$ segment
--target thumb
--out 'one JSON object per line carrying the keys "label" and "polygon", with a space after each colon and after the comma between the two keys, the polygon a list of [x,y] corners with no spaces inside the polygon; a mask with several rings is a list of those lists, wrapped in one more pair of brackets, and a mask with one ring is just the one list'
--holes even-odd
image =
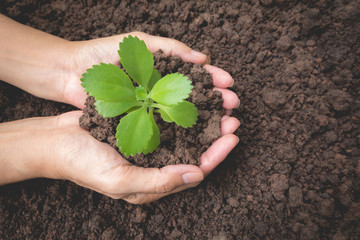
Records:
{"label": "thumb", "polygon": [[140,39],[145,41],[147,46],[151,52],[155,52],[159,50],[162,50],[166,56],[178,56],[185,62],[189,62],[199,64],[204,64],[206,61],[206,55],[200,52],[193,50],[185,44],[179,41],[174,39],[156,36],[149,35],[145,33],[139,32],[133,32],[128,35],[133,35],[139,37]]}
{"label": "thumb", "polygon": [[[97,60],[88,65],[90,66],[100,61],[115,63],[117,63],[119,57],[116,53],[118,49],[120,43],[123,39],[129,35],[133,36],[137,36],[139,39],[144,40],[148,48],[151,52],[155,52],[159,50],[162,50],[166,56],[178,56],[185,62],[189,62],[197,64],[204,64],[206,61],[206,55],[197,51],[193,50],[185,44],[177,40],[163,37],[155,36],[150,35],[142,32],[132,32],[130,33],[122,34],[114,36],[103,38],[95,39],[83,42],[90,50],[86,50],[85,52],[94,52],[95,60]],[[81,56],[86,56],[81,50]]]}
{"label": "thumb", "polygon": [[121,187],[121,192],[130,194],[147,193],[153,193],[158,194],[170,192],[175,189],[181,186],[202,181],[204,179],[204,175],[202,171],[199,167],[192,165],[172,165],[166,166],[162,168],[144,168],[131,165],[123,165],[121,171],[120,170],[121,177],[119,178]]}

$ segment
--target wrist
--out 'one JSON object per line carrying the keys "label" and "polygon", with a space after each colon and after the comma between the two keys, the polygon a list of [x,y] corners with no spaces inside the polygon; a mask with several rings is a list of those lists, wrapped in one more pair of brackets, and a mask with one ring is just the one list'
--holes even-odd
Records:
{"label": "wrist", "polygon": [[0,153],[1,151],[0,162],[1,166],[0,171],[0,185],[16,182],[39,177],[56,178],[58,177],[56,168],[54,167],[54,163],[51,152],[51,140],[50,138],[52,129],[50,127],[56,117],[50,117],[48,118],[34,118],[14,121],[0,124]]}
{"label": "wrist", "polygon": [[62,89],[64,84],[61,82],[66,71],[66,55],[71,52],[69,41],[57,37],[18,23],[1,15],[0,16],[0,79],[18,87],[32,94],[42,98],[58,101],[62,101]]}

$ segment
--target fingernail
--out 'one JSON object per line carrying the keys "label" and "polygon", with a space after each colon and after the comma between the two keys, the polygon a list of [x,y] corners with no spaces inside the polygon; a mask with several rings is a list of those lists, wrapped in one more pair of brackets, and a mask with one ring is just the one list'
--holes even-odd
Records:
{"label": "fingernail", "polygon": [[236,107],[237,109],[240,105],[240,99]]}
{"label": "fingernail", "polygon": [[190,53],[195,56],[198,57],[206,58],[206,55],[200,52],[193,50],[192,49]]}
{"label": "fingernail", "polygon": [[233,78],[232,83],[230,86],[231,87],[235,86],[234,85],[234,80]]}
{"label": "fingernail", "polygon": [[199,182],[203,180],[203,175],[202,173],[198,173],[190,172],[191,173],[186,173],[182,175],[183,180],[184,184],[195,183],[195,182]]}

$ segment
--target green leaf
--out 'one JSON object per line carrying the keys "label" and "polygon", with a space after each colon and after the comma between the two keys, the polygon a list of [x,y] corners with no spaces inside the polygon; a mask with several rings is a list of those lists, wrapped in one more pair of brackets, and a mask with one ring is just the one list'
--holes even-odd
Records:
{"label": "green leaf", "polygon": [[95,97],[96,100],[111,101],[122,101],[134,97],[135,99],[135,89],[129,77],[125,73],[125,72],[118,67],[112,64],[101,63],[100,65],[95,65],[91,68],[87,70],[87,72],[83,74],[81,79],[82,85],[87,93],[91,96]]}
{"label": "green leaf", "polygon": [[157,82],[157,81],[161,79],[161,75],[158,71],[157,69],[153,69],[153,72],[150,79],[148,83],[148,90],[150,91]]}
{"label": "green leaf", "polygon": [[123,66],[131,78],[140,85],[147,89],[149,80],[153,72],[154,64],[154,60],[153,55],[148,49],[144,41],[140,40],[136,37],[129,36],[124,38],[122,42],[120,42],[120,49],[118,52],[120,57],[120,61]]}
{"label": "green leaf", "polygon": [[114,117],[120,115],[124,113],[130,109],[136,106],[140,106],[143,104],[134,98],[128,99],[123,101],[117,102],[108,102],[100,100],[96,100],[94,104],[96,109],[101,116],[105,117]]}
{"label": "green leaf", "polygon": [[160,109],[159,109],[156,111],[160,113],[163,120],[170,123],[174,122],[174,121],[164,110]]}
{"label": "green leaf", "polygon": [[150,98],[157,102],[161,104],[170,106],[178,103],[189,97],[189,93],[190,94],[193,87],[190,80],[186,76],[177,73],[173,73],[165,76],[156,83],[153,88],[149,94]]}
{"label": "green leaf", "polygon": [[147,96],[147,92],[144,87],[140,86],[135,89],[136,97],[137,100],[142,100],[142,101],[146,100]]}
{"label": "green leaf", "polygon": [[176,124],[185,128],[193,126],[196,123],[197,119],[198,113],[197,109],[194,104],[186,101],[184,101],[174,105],[170,106],[166,106],[159,104],[158,105],[160,109],[166,113],[168,117],[172,119]]}
{"label": "green leaf", "polygon": [[150,116],[147,111],[147,107],[143,107],[130,113],[121,119],[119,124],[117,127],[116,138],[118,139],[117,144],[121,151],[125,156],[134,155],[141,152],[146,149],[151,138],[154,132],[153,128],[153,124]]}
{"label": "green leaf", "polygon": [[160,144],[160,132],[158,127],[156,123],[152,114],[150,114],[150,117],[152,122],[153,134],[150,140],[149,141],[148,145],[143,151],[144,154],[147,154],[152,152],[156,150]]}

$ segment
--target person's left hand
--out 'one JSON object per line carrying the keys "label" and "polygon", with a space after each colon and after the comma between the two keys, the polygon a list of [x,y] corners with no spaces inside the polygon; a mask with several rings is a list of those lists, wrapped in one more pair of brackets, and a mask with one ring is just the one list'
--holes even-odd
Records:
{"label": "person's left hand", "polygon": [[180,164],[166,166],[162,168],[143,168],[132,165],[127,161],[113,148],[108,144],[99,141],[92,137],[88,131],[79,127],[79,117],[83,115],[81,111],[74,111],[53,117],[43,117],[26,119],[0,124],[0,148],[2,164],[0,171],[0,185],[28,179],[42,177],[58,179],[66,179],[74,182],[79,185],[93,190],[116,199],[122,199],[137,204],[153,201],[170,194],[198,185],[203,179],[208,174],[222,161],[237,143],[237,138],[232,133],[235,129],[224,128],[224,123],[230,119],[223,120],[221,130],[223,137],[215,142],[200,158],[200,166]]}

